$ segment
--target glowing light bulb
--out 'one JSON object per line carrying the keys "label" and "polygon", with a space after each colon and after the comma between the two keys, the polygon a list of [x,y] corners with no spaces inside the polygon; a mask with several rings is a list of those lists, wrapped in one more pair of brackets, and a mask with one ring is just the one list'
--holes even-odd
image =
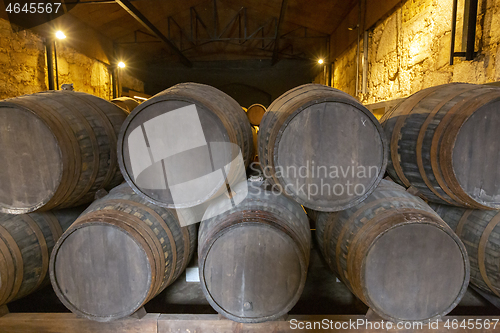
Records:
{"label": "glowing light bulb", "polygon": [[324,60],[320,58],[318,61],[318,64],[323,64],[324,62]]}
{"label": "glowing light bulb", "polygon": [[61,31],[57,31],[56,33],[56,37],[59,39],[65,39],[66,37],[66,35]]}
{"label": "glowing light bulb", "polygon": [[118,65],[119,68],[125,68],[125,63],[123,62],[119,62]]}

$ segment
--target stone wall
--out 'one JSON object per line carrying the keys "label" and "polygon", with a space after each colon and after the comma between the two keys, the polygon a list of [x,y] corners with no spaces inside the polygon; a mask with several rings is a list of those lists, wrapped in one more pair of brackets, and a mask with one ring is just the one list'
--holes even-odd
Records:
{"label": "stone wall", "polygon": [[45,46],[41,37],[27,30],[15,33],[11,29],[10,24],[7,20],[0,19],[0,99],[38,92],[39,91],[47,90]]}
{"label": "stone wall", "polygon": [[112,82],[111,73],[108,65],[88,57],[71,48],[65,46],[64,41],[56,41],[57,58],[59,81],[59,85],[73,83],[75,91],[85,92],[106,99],[112,99]]}
{"label": "stone wall", "polygon": [[[0,18],[0,99],[18,96],[48,90],[48,84],[46,55],[44,39],[30,30],[13,31],[9,22]],[[112,99],[112,80],[109,65],[84,55],[72,48],[65,45],[64,40],[58,41],[56,43],[59,85],[73,83],[75,91],[86,92],[105,99]],[[130,83],[132,89],[142,92],[144,88],[144,83],[127,74],[125,81]]]}
{"label": "stone wall", "polygon": [[[372,103],[404,97],[428,87],[453,82],[486,83],[500,80],[500,0],[479,0],[476,40],[476,50],[480,53],[471,61],[466,61],[462,58],[455,58],[455,65],[449,66],[451,30],[452,0],[408,0],[369,31],[367,93],[357,95],[363,103]],[[355,96],[356,60],[356,45],[354,45],[335,60],[334,83],[335,87]],[[458,8],[456,50],[461,52],[462,16],[463,0],[459,0]],[[361,69],[359,79],[361,85]],[[363,47],[361,42],[361,56]]]}

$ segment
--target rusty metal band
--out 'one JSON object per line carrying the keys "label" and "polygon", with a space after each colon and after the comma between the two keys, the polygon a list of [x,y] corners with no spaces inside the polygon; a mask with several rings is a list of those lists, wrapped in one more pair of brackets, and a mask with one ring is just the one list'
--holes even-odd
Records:
{"label": "rusty metal band", "polygon": [[464,108],[460,109],[447,126],[442,136],[442,142],[447,143],[451,149],[441,149],[439,152],[439,156],[440,160],[444,161],[444,168],[442,169],[443,177],[460,199],[471,207],[478,209],[491,209],[491,207],[486,206],[471,198],[469,194],[464,191],[457,179],[453,169],[452,148],[454,145],[460,128],[474,112],[483,106],[491,102],[500,98],[500,93],[497,88],[492,88],[478,90],[479,94],[470,99]]}
{"label": "rusty metal band", "polygon": [[436,105],[435,107],[428,115],[421,127],[417,138],[416,151],[417,159],[417,163],[420,174],[424,182],[429,189],[439,198],[449,204],[453,205],[456,203],[446,198],[439,193],[434,187],[431,183],[427,176],[423,163],[422,154],[422,149],[423,143],[427,129],[429,125],[433,120],[435,115],[440,111],[443,106],[461,94],[474,89],[477,89],[477,86],[467,86],[467,89],[462,89],[457,92],[452,94]]}
{"label": "rusty metal band", "polygon": [[23,261],[22,254],[19,247],[14,239],[6,229],[2,226],[0,226],[0,236],[4,241],[8,247],[8,249],[14,259],[15,274],[14,283],[11,293],[7,299],[6,299],[5,303],[7,303],[13,299],[18,293],[21,287],[24,276],[23,265]]}
{"label": "rusty metal band", "polygon": [[[109,206],[101,210],[94,212],[94,214],[101,214],[115,219],[120,218],[120,222],[132,228],[143,238],[153,254],[153,258],[156,271],[155,282],[152,287],[152,291],[149,299],[153,298],[158,292],[164,280],[164,275],[165,259],[161,244],[155,233],[145,221],[132,214],[117,210],[115,206]],[[131,206],[127,203],[125,207],[129,207]],[[109,204],[108,200],[106,203]]]}
{"label": "rusty metal band", "polygon": [[1,282],[0,295],[0,304],[5,304],[11,293],[14,286],[15,274],[15,264],[12,255],[7,246],[4,240],[0,237],[0,261],[3,258],[0,276],[2,278]]}
{"label": "rusty metal band", "polygon": [[56,217],[52,212],[45,212],[47,213],[42,213],[45,220],[48,225],[50,230],[53,237],[54,243],[60,238],[63,233],[62,227],[61,227],[60,223]]}
{"label": "rusty metal band", "polygon": [[500,222],[500,212],[491,219],[487,226],[484,230],[481,236],[478,246],[478,264],[480,273],[485,283],[489,288],[496,296],[500,297],[500,292],[492,284],[487,274],[485,263],[485,254],[488,241],[490,235],[494,229]]}
{"label": "rusty metal band", "polygon": [[426,97],[435,92],[440,87],[435,87],[427,89],[409,97],[406,104],[402,103],[396,108],[394,108],[394,113],[396,113],[397,119],[391,135],[390,146],[390,151],[392,163],[394,170],[401,181],[408,188],[411,184],[406,177],[402,168],[398,150],[400,138],[401,134],[402,136],[401,130],[403,127],[407,118],[411,113],[416,106]]}
{"label": "rusty metal band", "polygon": [[190,258],[189,254],[190,250],[191,243],[190,239],[190,235],[187,227],[181,227],[179,223],[183,237],[184,247],[184,256],[181,271],[182,271],[187,267],[188,263],[188,261]]}
{"label": "rusty metal band", "polygon": [[[59,103],[67,108],[67,109],[72,111],[71,114],[73,116],[77,119],[78,123],[85,128],[87,136],[91,143],[91,148],[94,161],[93,165],[93,169],[89,179],[87,180],[82,179],[81,181],[85,183],[85,187],[78,193],[72,192],[70,196],[66,198],[69,202],[65,202],[65,205],[71,205],[77,202],[84,196],[85,196],[92,187],[93,186],[98,175],[100,163],[100,158],[99,153],[100,149],[98,141],[94,130],[87,120],[87,118],[76,109],[69,105],[64,101],[58,100]],[[81,172],[76,180],[77,186],[80,181],[82,174]],[[76,194],[76,198],[71,198],[71,197]],[[74,190],[77,189],[76,185]]]}
{"label": "rusty metal band", "polygon": [[74,144],[73,138],[70,135],[66,130],[60,131],[61,128],[65,129],[65,124],[61,123],[62,117],[52,114],[55,112],[49,108],[45,108],[42,103],[35,104],[28,95],[27,97],[16,99],[15,104],[19,105],[24,107],[37,116],[40,117],[51,131],[55,138],[61,153],[61,158],[62,168],[60,181],[56,190],[42,208],[47,209],[54,207],[54,204],[61,195],[64,196],[70,183],[70,180],[73,173],[73,165],[70,163],[65,163],[68,158],[69,150],[67,147],[66,143]]}
{"label": "rusty metal band", "polygon": [[[166,281],[165,276],[164,268],[165,270],[166,260],[165,253],[163,253],[163,248],[157,237],[158,236],[154,233],[154,238],[158,241],[157,245],[159,248],[161,254],[160,258],[161,262],[160,266],[162,270],[162,282],[158,288],[159,290],[164,281],[167,283],[171,283],[173,278],[176,267],[177,253],[176,245],[175,240],[169,226],[168,226],[160,215],[152,209],[146,205],[135,201],[124,199],[111,199],[106,201],[107,205],[109,203],[123,204],[127,206],[134,206],[143,210],[152,215],[161,226],[164,230],[170,242],[172,253],[172,266]],[[147,229],[151,230],[148,225]],[[142,224],[145,222],[141,220]]]}
{"label": "rusty metal band", "polygon": [[102,182],[101,187],[106,187],[113,178],[118,169],[117,150],[116,151],[117,143],[117,135],[112,125],[111,121],[107,115],[102,109],[98,107],[84,95],[79,94],[75,94],[75,97],[87,105],[94,111],[94,115],[98,117],[101,121],[106,133],[109,140],[109,146],[110,164],[108,167],[107,173]]}
{"label": "rusty metal band", "polygon": [[378,209],[376,215],[365,223],[359,228],[350,242],[350,246],[346,256],[346,270],[349,281],[350,289],[366,304],[368,303],[365,294],[361,285],[362,277],[360,276],[361,270],[360,272],[361,265],[356,267],[353,259],[356,255],[360,244],[367,245],[367,250],[371,244],[366,244],[367,239],[366,234],[375,226],[384,226],[384,220],[394,216],[396,212],[400,213],[414,211],[410,208],[406,208],[396,210],[391,207],[382,207],[383,209]]}
{"label": "rusty metal band", "polygon": [[82,219],[74,223],[72,227],[77,227],[81,225],[84,225],[89,222],[96,222],[112,225],[125,232],[138,242],[145,252],[150,264],[151,274],[151,283],[147,294],[144,301],[145,303],[155,296],[155,292],[158,285],[158,278],[161,274],[161,270],[156,259],[157,258],[161,257],[161,254],[153,248],[144,235],[136,228],[143,223],[139,218],[123,212],[115,210],[114,211],[112,205],[109,209],[103,208],[103,209],[86,214]]}
{"label": "rusty metal band", "polygon": [[[53,108],[45,107],[42,103],[38,103],[34,109],[38,115],[43,112],[55,122],[59,124],[52,129],[54,133],[59,132],[58,139],[58,143],[63,153],[63,173],[66,172],[67,176],[66,181],[62,182],[54,194],[52,198],[43,208],[45,211],[56,207],[62,204],[65,200],[71,196],[77,185],[78,180],[78,176],[81,172],[82,164],[80,152],[81,148],[75,133],[68,118],[64,114],[69,111],[66,109],[61,113],[58,108]],[[48,93],[43,96],[52,103],[62,104],[57,100],[50,97],[53,93]]]}
{"label": "rusty metal band", "polygon": [[455,232],[458,237],[460,237],[462,236],[463,228],[468,219],[468,218],[474,210],[468,210],[464,212],[464,213],[461,217],[457,226]]}
{"label": "rusty metal band", "polygon": [[335,255],[336,260],[337,270],[341,278],[347,280],[345,272],[341,266],[340,262],[341,246],[344,240],[344,238],[349,228],[356,218],[362,215],[365,211],[374,207],[381,203],[398,201],[401,202],[414,202],[415,200],[414,198],[402,197],[385,197],[373,201],[364,205],[355,213],[350,216],[348,220],[344,222],[343,227],[338,237]]}
{"label": "rusty metal band", "polygon": [[[442,170],[438,158],[442,149],[440,144],[443,133],[445,132],[448,125],[453,119],[453,117],[473,98],[467,98],[462,100],[453,106],[444,116],[439,123],[434,132],[431,145],[430,158],[431,165],[433,172],[434,176],[440,187],[444,192],[459,204],[466,206],[466,203],[462,200],[451,190],[443,177]],[[475,89],[479,91],[479,88]]]}
{"label": "rusty metal band", "polygon": [[34,219],[27,214],[20,215],[20,217],[31,229],[36,237],[40,248],[40,254],[42,258],[40,276],[39,274],[38,280],[34,287],[26,293],[30,293],[37,289],[43,282],[47,273],[49,264],[49,254],[48,247],[46,242],[45,237],[42,231]]}

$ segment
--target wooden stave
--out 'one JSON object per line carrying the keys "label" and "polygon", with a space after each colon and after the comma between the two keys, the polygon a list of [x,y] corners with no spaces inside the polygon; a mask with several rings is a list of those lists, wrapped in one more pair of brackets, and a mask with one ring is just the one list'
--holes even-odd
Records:
{"label": "wooden stave", "polygon": [[[494,241],[499,237],[500,229],[496,226],[487,234],[487,228],[492,222],[497,224],[500,217],[499,211],[485,210],[475,210],[432,203],[431,206],[455,232],[465,245],[469,258],[471,268],[470,281],[473,285],[486,292],[500,297],[500,278],[494,278],[499,276],[498,271],[493,263],[498,262],[495,247],[499,246]],[[484,253],[480,257],[480,252]],[[483,246],[483,250],[479,249]],[[479,268],[483,265],[483,269]]]}
{"label": "wooden stave", "polygon": [[[451,154],[459,130],[469,117],[464,117],[469,111],[469,116],[481,106],[488,103],[481,104],[471,109],[476,101],[485,95],[495,97],[495,93],[499,92],[498,88],[486,86],[462,83],[451,83],[422,90],[412,95],[395,107],[380,120],[389,138],[391,151],[387,171],[391,178],[401,185],[407,187],[412,186],[418,190],[419,194],[423,199],[442,204],[479,209],[495,209],[474,200],[461,188],[456,177],[453,172]],[[428,109],[418,106],[433,98],[437,101],[429,103]],[[416,108],[423,114],[423,120],[418,120],[419,114],[411,112]],[[407,132],[418,131],[418,138],[412,136]],[[401,154],[402,144],[406,149],[405,158]],[[402,126],[398,130],[398,121]],[[403,128],[410,128],[404,133]],[[411,117],[412,124],[407,120]],[[406,173],[411,180],[406,179]],[[448,144],[441,144],[444,140]]]}
{"label": "wooden stave", "polygon": [[[409,194],[399,185],[384,180],[370,197],[361,204],[342,212],[334,212],[330,213],[314,211],[307,209],[308,215],[314,218],[316,222],[316,238],[320,249],[329,267],[335,274],[348,288],[354,294],[381,317],[394,322],[405,320],[383,312],[369,299],[360,274],[363,268],[363,258],[377,237],[379,233],[392,228],[391,215],[404,214],[418,215],[430,221],[448,234],[458,244],[463,256],[465,268],[465,278],[460,292],[453,303],[446,309],[436,316],[424,321],[430,321],[440,318],[450,312],[459,302],[467,290],[470,275],[469,262],[465,247],[448,226],[428,205],[419,198]],[[359,230],[371,223],[373,228],[360,237]],[[397,202],[400,208],[389,207]],[[364,215],[367,211],[371,212],[368,218]],[[370,236],[369,231],[374,231]],[[363,219],[369,221],[364,223]]]}
{"label": "wooden stave", "polygon": [[[140,197],[125,183],[110,191],[108,195],[91,204],[62,236],[55,246],[49,263],[50,280],[56,294],[63,304],[74,313],[94,321],[106,322],[122,318],[131,315],[143,305],[156,296],[177,279],[184,271],[195,250],[197,235],[195,226],[180,227],[174,210],[164,208],[153,205]],[[93,225],[100,225],[113,226],[131,236],[143,249],[148,255],[152,278],[148,293],[144,298],[143,303],[130,308],[125,312],[115,317],[100,317],[94,314],[83,312],[66,299],[59,286],[57,277],[55,273],[55,262],[57,254],[65,239],[78,230]],[[178,258],[168,266],[161,255],[164,250],[173,256]],[[156,216],[166,217],[162,221],[154,220]],[[152,222],[151,226],[146,225],[145,220]],[[161,237],[170,242],[160,242]],[[118,224],[113,224],[114,219]],[[116,213],[122,213],[115,217]],[[127,217],[130,221],[124,221]],[[157,235],[153,230],[158,231]]]}
{"label": "wooden stave", "polygon": [[[188,207],[178,207],[173,204],[168,204],[159,201],[149,196],[136,186],[129,174],[126,167],[124,157],[124,152],[125,136],[135,117],[149,106],[157,103],[171,100],[187,102],[193,104],[202,106],[214,113],[222,123],[228,133],[230,142],[240,147],[241,153],[245,164],[245,168],[249,166],[253,158],[254,149],[253,144],[253,136],[251,126],[242,107],[233,99],[228,95],[212,86],[191,82],[177,84],[155,95],[146,101],[140,104],[130,115],[123,124],[118,137],[118,161],[121,172],[125,180],[134,191],[143,198],[159,206],[169,208],[190,208]],[[228,180],[234,178],[234,173],[239,170],[232,170],[227,176]],[[219,192],[214,193],[213,198],[221,193]]]}
{"label": "wooden stave", "polygon": [[[70,210],[66,209],[58,212],[44,212],[18,215],[0,214],[0,250],[4,259],[12,264],[3,267],[8,272],[2,271],[1,276],[9,275],[21,284],[16,287],[8,282],[9,287],[5,288],[3,282],[0,295],[0,304],[4,304],[26,296],[48,284],[49,280],[48,271],[48,261],[52,250],[56,242],[62,234],[63,228],[67,228],[71,221],[75,220],[81,211],[80,208]],[[68,221],[60,223],[59,219]],[[8,242],[5,237],[10,238]]]}
{"label": "wooden stave", "polygon": [[[0,207],[0,211],[7,213],[28,213],[36,210],[43,211],[77,206],[92,201],[95,191],[101,188],[109,188],[119,184],[122,180],[116,160],[116,139],[120,126],[126,115],[121,109],[106,101],[94,96],[78,92],[50,91],[8,99],[1,102],[1,106],[21,108],[41,119],[54,135],[58,143],[61,152],[62,162],[59,187],[50,199],[41,204],[26,208],[18,209],[12,209]],[[89,166],[86,173],[82,168],[83,163]],[[81,160],[83,156],[88,156],[85,160]],[[103,141],[99,145],[99,138]],[[76,137],[78,132],[80,137]]]}
{"label": "wooden stave", "polygon": [[[202,290],[207,300],[214,309],[225,317],[241,323],[257,323],[277,319],[283,316],[293,307],[300,297],[305,283],[309,261],[309,254],[311,243],[310,227],[302,207],[284,196],[275,194],[271,195],[273,199],[266,198],[265,193],[269,193],[263,187],[249,183],[249,192],[247,198],[241,203],[232,209],[210,219],[201,222],[198,235],[198,256],[199,271]],[[301,285],[294,297],[280,312],[270,316],[257,318],[241,317],[233,315],[220,306],[212,297],[206,285],[204,277],[205,262],[210,249],[215,242],[226,232],[238,227],[242,228],[246,225],[264,225],[282,232],[293,240],[301,262],[302,271]],[[238,216],[244,221],[232,220]]]}
{"label": "wooden stave", "polygon": [[[296,115],[311,105],[324,102],[344,103],[356,107],[368,117],[373,123],[379,132],[383,154],[383,160],[379,174],[369,190],[363,195],[345,205],[330,207],[315,206],[314,203],[306,202],[294,196],[293,199],[302,205],[320,211],[340,211],[351,207],[361,202],[373,192],[384,175],[388,159],[388,150],[386,142],[386,137],[382,127],[370,111],[365,108],[353,97],[337,89],[319,84],[304,84],[288,91],[279,97],[268,107],[259,127],[258,144],[258,156],[263,170],[270,168],[271,174],[269,180],[272,184],[281,184],[284,188],[287,184],[280,178],[276,177],[275,168],[277,164],[278,155],[274,152],[278,150],[279,140],[284,130],[284,126]],[[303,98],[306,94],[308,98]]]}

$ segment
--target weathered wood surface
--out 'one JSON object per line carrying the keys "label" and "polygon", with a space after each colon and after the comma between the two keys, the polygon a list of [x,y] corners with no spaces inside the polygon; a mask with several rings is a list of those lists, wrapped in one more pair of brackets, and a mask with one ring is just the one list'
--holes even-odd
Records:
{"label": "weathered wood surface", "polygon": [[306,84],[293,89],[282,95],[270,105],[261,122],[258,141],[260,162],[268,177],[298,203],[309,208],[322,211],[337,211],[349,208],[364,200],[375,188],[382,178],[385,171],[388,153],[382,128],[371,112],[349,95],[336,89],[317,84]]}
{"label": "weathered wood surface", "polygon": [[470,261],[471,273],[470,282],[484,291],[500,297],[500,211],[471,210],[443,205],[431,204],[431,206],[456,233],[458,237],[462,240],[466,248]]}
{"label": "weathered wood surface", "polygon": [[384,319],[391,320],[419,321],[439,319],[451,311],[465,294],[469,280],[469,264],[464,245],[448,226],[424,201],[407,193],[404,188],[390,181],[383,180],[379,186],[363,203],[342,212],[332,213],[307,211],[316,222],[316,234],[319,246],[328,264],[335,273],[358,298]]}
{"label": "weathered wood surface", "polygon": [[[307,217],[302,207],[284,196],[267,191],[260,185],[249,183],[248,196],[240,203],[229,210],[201,223],[199,234],[199,245],[198,250],[200,279],[203,291],[212,307],[224,316],[239,322],[260,322],[275,319],[285,314],[295,305],[303,291],[309,262],[311,236]],[[222,211],[223,200],[214,202],[208,209],[207,213]],[[233,189],[238,193],[238,188]]]}
{"label": "weathered wood surface", "polygon": [[247,116],[251,125],[254,126],[259,126],[264,115],[266,111],[266,109],[263,105],[259,104],[254,104],[250,106],[249,106],[247,110],[246,111]]}
{"label": "weathered wood surface", "polygon": [[174,210],[158,207],[141,198],[125,183],[112,190],[106,197],[93,203],[63,235],[54,248],[50,263],[50,278],[55,292],[64,305],[72,311],[86,318],[99,321],[109,321],[129,316],[171,284],[184,270],[194,251],[196,239],[196,229],[194,225],[182,228]]}
{"label": "weathered wood surface", "polygon": [[[206,196],[195,196],[180,203],[174,201],[170,186],[176,184],[197,179],[216,171],[234,161],[237,154],[234,149],[239,147],[244,163],[243,169],[248,166],[253,156],[252,130],[244,111],[234,99],[217,89],[206,85],[194,83],[183,83],[174,86],[156,95],[144,102],[132,112],[123,125],[119,141],[119,161],[121,170],[126,180],[135,191],[144,198],[160,206],[172,208],[184,208],[199,205],[218,193],[221,188],[225,188],[225,180],[222,179],[214,185],[206,183]],[[148,166],[144,168],[142,173],[134,175],[133,166],[137,158],[134,154],[145,154],[141,158]],[[227,174],[230,183],[240,169],[232,164]],[[164,129],[175,121],[181,134],[169,135],[172,131]],[[167,122],[167,118],[169,122],[160,128],[155,127],[159,120]],[[140,148],[138,144],[137,132],[141,139]],[[216,143],[231,143],[235,146],[223,145]],[[191,113],[193,105],[195,109],[195,116]],[[134,130],[142,128],[142,134]]]}
{"label": "weathered wood surface", "polygon": [[120,97],[113,99],[110,101],[125,110],[128,114],[132,112],[136,107],[140,105],[140,103],[134,99],[129,97]]}
{"label": "weathered wood surface", "polygon": [[409,97],[386,114],[381,121],[390,141],[390,157],[388,165],[388,173],[395,181],[407,187],[412,186],[418,190],[421,197],[433,202],[477,209],[500,209],[500,141],[496,139],[500,125],[500,88],[492,86],[454,83],[425,89]]}
{"label": "weathered wood surface", "polygon": [[[380,332],[413,333],[433,332],[439,333],[459,332],[463,329],[452,330],[444,326],[454,321],[458,323],[479,322],[483,324],[487,319],[490,323],[500,320],[500,317],[480,316],[445,316],[442,321],[434,322],[431,330],[428,325],[417,326],[413,329],[401,329],[393,328],[389,330],[373,328],[382,323],[375,321],[366,322],[366,317],[362,315],[355,315],[323,316],[317,315],[289,316],[286,320],[247,324],[235,322],[223,319],[216,315],[187,315],[147,314],[143,319],[127,318],[107,323],[99,323],[76,317],[74,314],[62,313],[10,313],[0,319],[0,327],[3,333],[30,333],[34,332],[49,333],[61,333],[65,332],[80,333],[178,333],[256,333],[273,332],[277,333],[286,332],[328,332],[333,330],[317,329],[291,329],[300,322],[318,325],[324,320],[335,329],[335,325],[347,327],[341,332],[354,333],[376,333]],[[475,325],[466,331],[469,333],[492,333],[498,331],[498,324],[494,329],[493,324],[487,329],[483,326]],[[360,322],[359,327],[347,325],[353,322]]]}
{"label": "weathered wood surface", "polygon": [[39,209],[46,210],[77,206],[92,201],[96,191],[102,188],[111,188],[119,184],[123,179],[118,168],[116,148],[117,138],[121,126],[127,115],[122,109],[107,101],[89,94],[67,91],[48,91],[4,100],[0,102],[0,197],[0,212],[15,214],[29,213]]}
{"label": "weathered wood surface", "polygon": [[50,254],[56,242],[62,234],[76,219],[83,210],[83,208],[77,209],[67,209],[59,211],[16,215],[0,214],[0,305],[7,303],[25,296],[37,290],[48,283],[48,269]]}

